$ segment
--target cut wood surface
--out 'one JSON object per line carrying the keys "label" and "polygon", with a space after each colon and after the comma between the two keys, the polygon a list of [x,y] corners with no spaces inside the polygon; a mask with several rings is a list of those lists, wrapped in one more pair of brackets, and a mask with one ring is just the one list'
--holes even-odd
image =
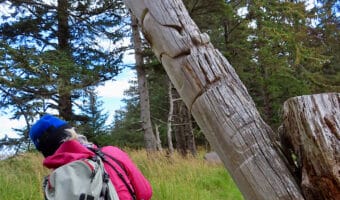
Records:
{"label": "cut wood surface", "polygon": [[301,187],[306,199],[311,199],[340,200],[340,93],[331,93],[329,94],[323,94],[295,97],[287,100],[284,105],[284,115],[283,132],[290,142],[296,157],[296,163],[300,169],[301,175]]}
{"label": "cut wood surface", "polygon": [[172,82],[212,146],[218,154],[245,198],[255,200],[272,200],[279,199],[283,200],[298,199],[304,199],[293,177],[282,159],[279,155],[273,143],[274,133],[270,128],[261,118],[254,103],[243,84],[230,64],[210,42],[207,34],[201,33],[196,25],[191,19],[181,0],[124,0],[127,6],[137,18],[145,36],[156,55],[163,65]]}

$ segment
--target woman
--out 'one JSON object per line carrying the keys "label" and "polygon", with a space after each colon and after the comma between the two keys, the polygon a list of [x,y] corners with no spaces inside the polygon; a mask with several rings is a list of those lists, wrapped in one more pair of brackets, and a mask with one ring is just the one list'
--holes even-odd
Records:
{"label": "woman", "polygon": [[[86,137],[76,133],[73,127],[66,122],[56,117],[47,114],[38,120],[31,128],[29,134],[30,137],[37,149],[43,154],[45,158],[43,162],[44,166],[51,169],[55,169],[70,162],[95,156],[95,153],[91,149],[97,149],[97,147],[91,143],[87,141]],[[104,162],[104,167],[108,174],[119,196],[120,200],[129,200],[134,198],[133,195],[138,200],[146,200],[151,199],[152,193],[152,189],[150,184],[126,153],[116,147],[111,146],[101,147],[101,151],[108,156],[108,163]],[[119,177],[120,173],[123,177]]]}

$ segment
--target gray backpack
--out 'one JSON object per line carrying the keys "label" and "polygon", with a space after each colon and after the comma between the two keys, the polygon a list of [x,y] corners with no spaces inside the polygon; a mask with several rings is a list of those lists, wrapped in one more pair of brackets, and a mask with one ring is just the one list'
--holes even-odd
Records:
{"label": "gray backpack", "polygon": [[105,171],[102,160],[98,157],[93,157],[95,158],[89,159],[78,160],[64,165],[56,169],[49,175],[45,178],[43,186],[44,194],[46,200],[119,200],[117,193],[108,175]]}

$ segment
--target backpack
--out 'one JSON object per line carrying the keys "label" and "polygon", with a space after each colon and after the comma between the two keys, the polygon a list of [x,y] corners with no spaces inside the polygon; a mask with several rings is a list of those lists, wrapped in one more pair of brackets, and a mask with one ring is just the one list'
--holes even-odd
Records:
{"label": "backpack", "polygon": [[50,175],[46,176],[44,182],[43,187],[45,198],[47,200],[119,200],[117,193],[108,175],[104,169],[103,162],[98,156],[94,156],[93,158],[74,161],[64,165],[54,170]]}
{"label": "backpack", "polygon": [[137,199],[136,194],[134,190],[128,183],[124,178],[123,174],[120,173],[113,164],[110,163],[107,158],[108,158],[114,162],[123,170],[126,175],[128,174],[126,170],[120,161],[114,157],[110,155],[105,153],[99,148],[92,148],[88,147],[88,149],[95,153],[98,157],[100,157],[103,161],[104,162],[110,166],[111,170],[112,168],[124,184],[125,186],[128,190],[133,200],[135,200]]}

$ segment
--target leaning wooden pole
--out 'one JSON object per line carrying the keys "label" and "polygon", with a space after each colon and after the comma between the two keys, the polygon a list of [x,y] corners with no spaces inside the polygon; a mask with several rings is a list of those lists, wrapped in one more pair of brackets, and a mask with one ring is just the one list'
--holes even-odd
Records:
{"label": "leaning wooden pole", "polygon": [[190,17],[181,0],[125,0],[125,5],[136,15],[145,37],[149,42],[154,52],[164,67],[174,85],[212,146],[216,151],[246,199],[259,200],[279,200],[304,199],[293,177],[274,146],[273,140],[274,134],[268,125],[261,118],[250,95],[230,64],[210,42],[207,34],[202,34]]}

